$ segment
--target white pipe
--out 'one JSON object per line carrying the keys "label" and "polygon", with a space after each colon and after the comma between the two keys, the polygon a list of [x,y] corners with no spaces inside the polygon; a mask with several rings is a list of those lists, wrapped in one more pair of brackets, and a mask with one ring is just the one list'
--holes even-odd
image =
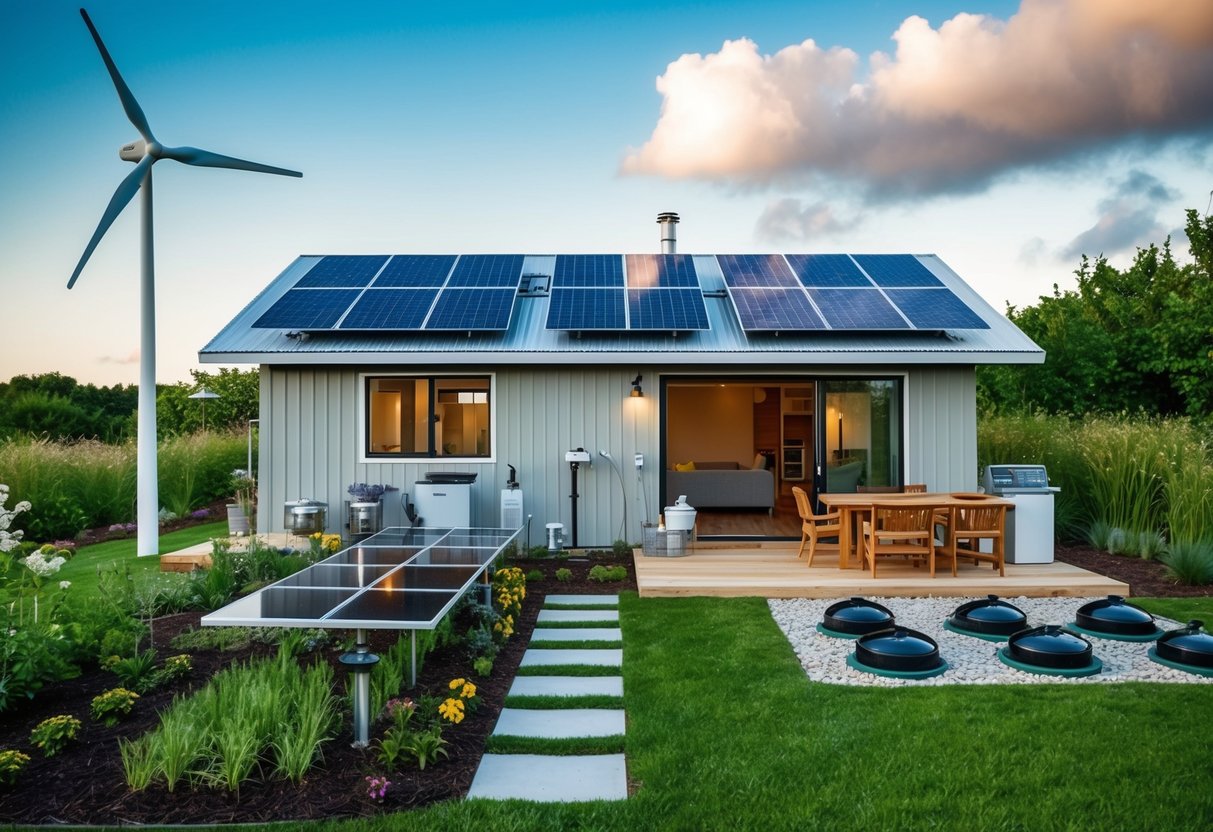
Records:
{"label": "white pipe", "polygon": [[152,171],[149,165],[141,186],[143,192],[141,220],[142,224],[141,341],[141,363],[138,399],[137,456],[137,556],[153,556],[159,554],[159,515],[157,454],[156,383],[156,351]]}

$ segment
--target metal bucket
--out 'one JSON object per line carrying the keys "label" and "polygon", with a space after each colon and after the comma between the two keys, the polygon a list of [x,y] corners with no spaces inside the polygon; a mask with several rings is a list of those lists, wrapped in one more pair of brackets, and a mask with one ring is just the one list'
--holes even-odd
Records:
{"label": "metal bucket", "polygon": [[381,500],[375,501],[346,501],[346,526],[351,537],[362,537],[374,534],[382,530],[383,526],[383,504]]}
{"label": "metal bucket", "polygon": [[284,508],[284,526],[286,531],[291,534],[303,536],[325,531],[327,516],[327,503],[306,499],[286,502]]}

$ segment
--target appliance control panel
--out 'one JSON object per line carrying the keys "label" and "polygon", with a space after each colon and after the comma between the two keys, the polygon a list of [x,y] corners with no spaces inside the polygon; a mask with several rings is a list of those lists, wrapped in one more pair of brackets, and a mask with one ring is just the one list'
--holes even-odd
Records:
{"label": "appliance control panel", "polygon": [[1041,465],[988,465],[985,474],[985,486],[988,493],[997,493],[1009,490],[1034,490],[1047,491],[1049,487],[1046,469]]}

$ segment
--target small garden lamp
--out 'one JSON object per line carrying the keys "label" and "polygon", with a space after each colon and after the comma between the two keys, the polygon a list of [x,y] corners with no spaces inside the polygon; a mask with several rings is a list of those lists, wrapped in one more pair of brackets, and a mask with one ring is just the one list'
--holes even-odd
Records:
{"label": "small garden lamp", "polygon": [[220,398],[219,394],[209,391],[204,387],[198,392],[190,395],[188,398],[193,399],[200,399],[202,402],[202,428],[204,434],[206,431],[206,422],[205,409],[207,400]]}

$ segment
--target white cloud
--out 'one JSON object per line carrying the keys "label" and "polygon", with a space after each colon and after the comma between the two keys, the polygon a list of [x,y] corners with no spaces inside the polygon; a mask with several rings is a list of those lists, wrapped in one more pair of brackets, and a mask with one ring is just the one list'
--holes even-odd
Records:
{"label": "white cloud", "polygon": [[830,205],[824,202],[804,203],[796,198],[782,198],[768,203],[756,223],[755,236],[761,240],[775,243],[790,242],[812,242],[826,235],[845,231],[857,225],[858,218],[843,220],[838,217]]}
{"label": "white cloud", "polygon": [[96,360],[98,364],[119,365],[121,366],[138,364],[140,360],[140,351],[136,349],[124,356],[104,355],[97,356]]}
{"label": "white cloud", "polygon": [[718,53],[681,55],[656,82],[664,104],[649,141],[626,154],[623,172],[763,185],[785,177],[822,176],[851,179],[876,196],[977,190],[1007,170],[1053,161],[1132,140],[1159,140],[1213,128],[1213,1],[1193,0],[1144,3],[1139,0],[1024,0],[1017,14],[1006,21],[984,15],[959,14],[936,28],[920,17],[909,17],[894,34],[895,54],[873,53],[866,78],[859,78],[859,56],[845,48],[822,49],[811,39],[764,56],[749,39],[726,41]]}
{"label": "white cloud", "polygon": [[1096,223],[1075,237],[1059,254],[1067,260],[1085,254],[1089,256],[1111,255],[1154,243],[1161,244],[1170,231],[1157,219],[1158,210],[1179,197],[1179,193],[1145,171],[1135,170],[1129,172],[1124,179],[1115,184],[1115,191],[1099,203],[1098,208],[1100,215]]}

